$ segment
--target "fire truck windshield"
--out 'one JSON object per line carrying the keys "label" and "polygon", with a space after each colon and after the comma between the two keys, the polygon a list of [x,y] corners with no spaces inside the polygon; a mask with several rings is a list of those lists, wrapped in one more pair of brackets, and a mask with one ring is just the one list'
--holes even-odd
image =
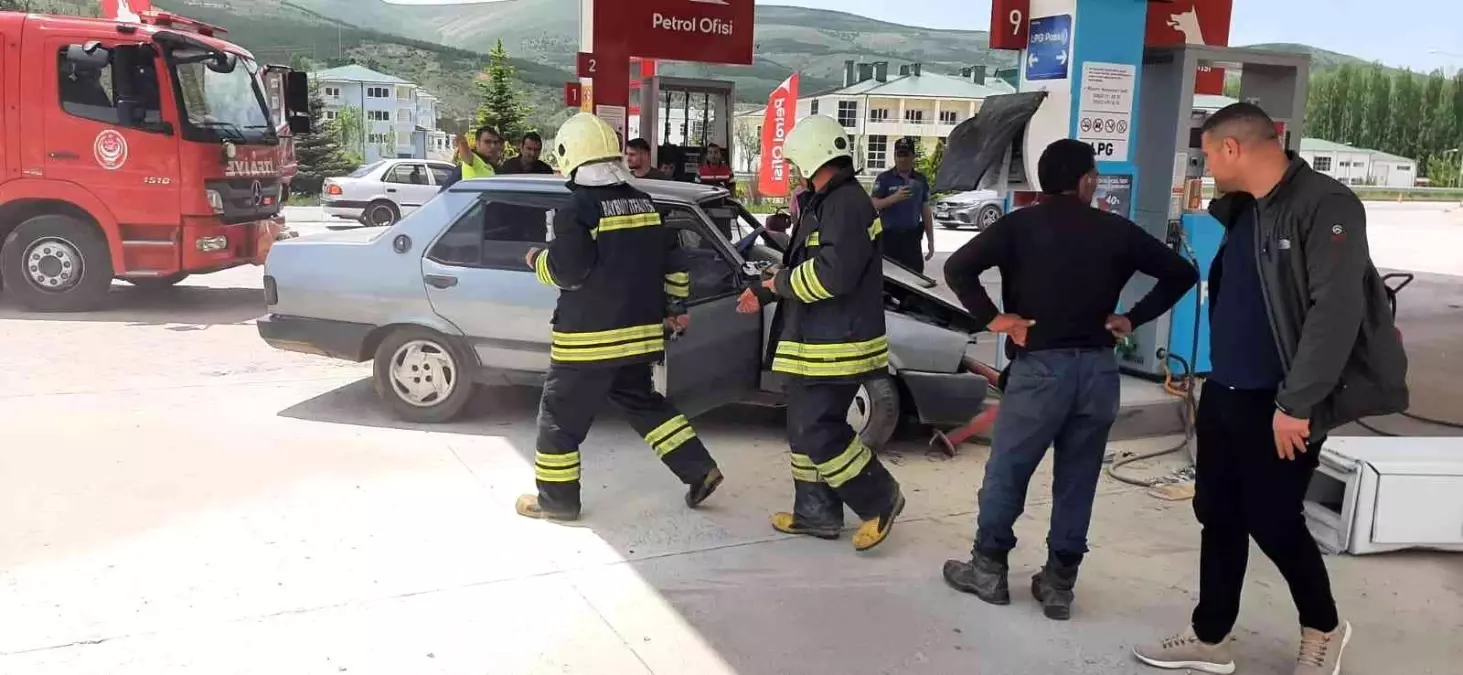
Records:
{"label": "fire truck windshield", "polygon": [[191,140],[271,144],[278,141],[256,73],[258,66],[252,61],[241,56],[186,47],[170,49],[169,62],[175,74],[184,119],[185,137]]}

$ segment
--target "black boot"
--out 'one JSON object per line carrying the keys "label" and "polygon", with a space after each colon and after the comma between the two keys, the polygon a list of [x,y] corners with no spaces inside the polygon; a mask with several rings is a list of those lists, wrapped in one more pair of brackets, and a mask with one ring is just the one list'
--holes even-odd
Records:
{"label": "black boot", "polygon": [[948,585],[957,590],[975,595],[987,603],[999,605],[1006,605],[1010,603],[1010,596],[1008,580],[1008,565],[984,554],[976,553],[970,562],[950,560],[945,563],[942,574]]}
{"label": "black boot", "polygon": [[1074,589],[1078,572],[1078,565],[1064,565],[1059,562],[1052,560],[1032,578],[1032,592],[1035,599],[1043,605],[1043,613],[1047,618],[1055,620],[1066,620],[1070,619],[1074,595]]}
{"label": "black boot", "polygon": [[839,538],[843,523],[844,505],[834,490],[825,483],[795,480],[795,502],[793,513],[781,512],[773,514],[771,521],[773,528],[783,533],[805,535],[831,540]]}
{"label": "black boot", "polygon": [[724,476],[719,468],[713,467],[701,481],[689,487],[684,502],[693,509],[697,507],[712,495],[724,480]]}

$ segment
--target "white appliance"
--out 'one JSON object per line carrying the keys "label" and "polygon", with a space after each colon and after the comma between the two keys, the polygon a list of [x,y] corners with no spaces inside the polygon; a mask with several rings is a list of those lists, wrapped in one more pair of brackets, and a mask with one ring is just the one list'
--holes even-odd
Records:
{"label": "white appliance", "polygon": [[1327,440],[1303,507],[1308,527],[1322,548],[1331,553],[1345,552],[1356,555],[1416,548],[1463,552],[1463,437],[1410,438],[1340,437]]}

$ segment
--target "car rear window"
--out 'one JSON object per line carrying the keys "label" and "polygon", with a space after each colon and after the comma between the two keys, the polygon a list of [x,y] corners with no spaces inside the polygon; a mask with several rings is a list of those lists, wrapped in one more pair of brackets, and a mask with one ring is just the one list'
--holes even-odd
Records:
{"label": "car rear window", "polygon": [[379,161],[365,165],[357,169],[348,175],[348,177],[355,178],[361,178],[369,174],[384,164],[384,161]]}

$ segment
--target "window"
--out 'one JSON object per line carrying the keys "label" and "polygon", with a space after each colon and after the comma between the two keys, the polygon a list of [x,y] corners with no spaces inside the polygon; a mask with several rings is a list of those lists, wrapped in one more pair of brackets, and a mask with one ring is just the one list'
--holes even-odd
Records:
{"label": "window", "polygon": [[389,112],[382,110],[369,110],[367,113],[367,119],[371,121],[389,122],[391,119]]}
{"label": "window", "polygon": [[925,111],[917,109],[907,109],[904,114],[904,118],[906,122],[914,124],[922,124],[924,121],[924,113]]}
{"label": "window", "polygon": [[408,87],[399,87],[397,90],[397,99],[400,101],[410,101],[411,99],[412,89]]}
{"label": "window", "polygon": [[[678,207],[660,210],[666,226],[676,233],[680,247],[685,257],[691,280],[691,294],[689,299],[693,301],[723,296],[741,291],[735,266],[731,264],[714,241],[705,235],[704,222],[699,216],[688,210]],[[707,206],[706,210],[715,220],[722,221],[723,217],[735,220],[736,212],[728,208]],[[724,235],[730,236],[730,222],[726,222]]]}
{"label": "window", "polygon": [[336,86],[327,86],[322,88],[322,93],[325,98],[339,99],[341,95],[341,88]]}
{"label": "window", "polygon": [[888,137],[883,135],[874,135],[868,137],[867,146],[867,166],[874,168],[882,168],[886,166],[887,162]]}
{"label": "window", "polygon": [[819,100],[815,99],[811,101],[810,110],[810,115],[819,115]]}
{"label": "window", "polygon": [[1314,166],[1315,170],[1322,172],[1330,171],[1332,168],[1332,158],[1328,156],[1317,156],[1315,159],[1315,164]]}
{"label": "window", "polygon": [[443,264],[464,267],[502,269],[532,274],[524,259],[530,248],[542,248],[548,237],[549,226],[557,209],[568,206],[570,195],[500,193],[483,196],[446,232],[434,243],[428,254],[430,259]]}
{"label": "window", "polygon": [[396,141],[398,146],[410,146],[413,144],[412,133],[413,132],[399,131],[396,134]]}
{"label": "window", "polygon": [[943,110],[940,113],[940,120],[942,124],[956,124],[958,121],[958,115],[957,111]]}
{"label": "window", "polygon": [[322,113],[322,118],[326,121],[336,121],[339,117],[339,112],[335,110],[324,110]]}
{"label": "window", "polygon": [[[451,166],[439,164],[431,164],[429,168],[434,178],[436,184],[443,185],[449,180],[454,170]],[[439,138],[439,146],[441,144]]]}
{"label": "window", "polygon": [[366,98],[390,98],[390,89],[386,87],[366,87]]}
{"label": "window", "polygon": [[858,104],[854,101],[838,101],[838,120],[843,127],[848,128],[853,128],[857,126],[858,112]]}
{"label": "window", "polygon": [[400,108],[397,112],[397,121],[404,123],[412,123],[412,111],[407,108]]}
{"label": "window", "polygon": [[414,185],[429,185],[425,165],[412,163],[402,163],[387,171],[382,181],[388,183]]}
{"label": "window", "polygon": [[871,108],[869,111],[869,122],[882,122],[887,121],[889,117],[889,113],[888,109],[878,108]]}
{"label": "window", "polygon": [[144,57],[150,52],[142,49],[140,61],[131,81],[132,98],[136,104],[136,119],[122,120],[116,107],[117,80],[121,75],[112,66],[113,55],[105,48],[98,49],[93,55],[97,61],[93,63],[74,63],[67,58],[68,50],[73,48],[81,52],[81,44],[60,48],[58,73],[61,108],[66,112],[77,117],[115,125],[134,127],[140,123],[161,121],[160,100],[155,62]]}
{"label": "window", "polygon": [[381,145],[393,142],[394,140],[394,135],[387,133],[369,133],[367,139],[367,143],[374,145]]}

